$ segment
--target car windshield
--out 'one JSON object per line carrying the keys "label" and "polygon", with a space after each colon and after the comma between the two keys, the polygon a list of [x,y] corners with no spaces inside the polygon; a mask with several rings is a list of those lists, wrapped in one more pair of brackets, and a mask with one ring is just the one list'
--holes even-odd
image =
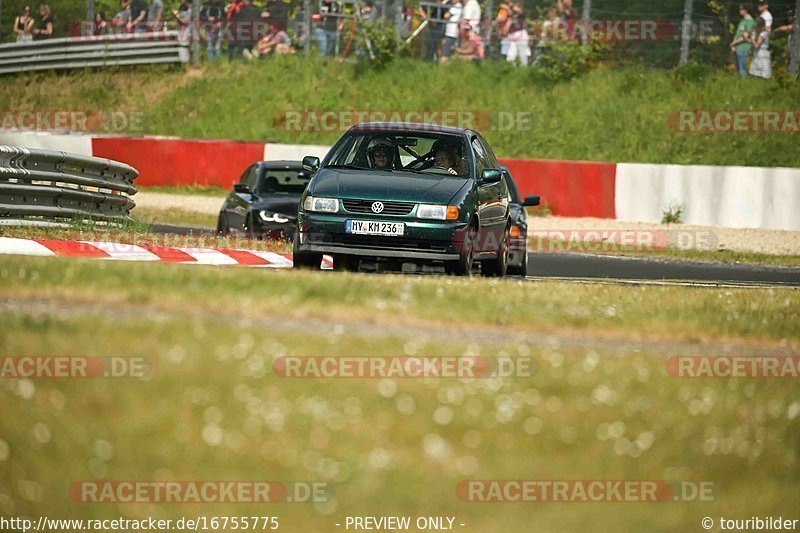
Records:
{"label": "car windshield", "polygon": [[462,136],[436,133],[368,132],[370,133],[354,133],[346,136],[338,142],[325,166],[335,168],[344,168],[367,169],[381,172],[408,171],[443,177],[469,177],[471,167],[467,149]]}
{"label": "car windshield", "polygon": [[263,169],[257,192],[271,194],[302,194],[310,179],[306,172],[302,169],[274,169],[267,168]]}

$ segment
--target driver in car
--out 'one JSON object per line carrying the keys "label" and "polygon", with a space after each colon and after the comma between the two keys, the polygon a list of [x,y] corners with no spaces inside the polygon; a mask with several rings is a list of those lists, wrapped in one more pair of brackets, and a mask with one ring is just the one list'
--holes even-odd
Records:
{"label": "driver in car", "polygon": [[438,148],[434,154],[434,166],[440,168],[447,170],[451,175],[458,175],[458,171],[456,169],[458,166],[458,159],[454,152],[445,148]]}
{"label": "driver in car", "polygon": [[386,141],[378,141],[367,150],[372,168],[380,170],[388,170],[393,168],[392,162],[393,156],[393,151],[391,145]]}

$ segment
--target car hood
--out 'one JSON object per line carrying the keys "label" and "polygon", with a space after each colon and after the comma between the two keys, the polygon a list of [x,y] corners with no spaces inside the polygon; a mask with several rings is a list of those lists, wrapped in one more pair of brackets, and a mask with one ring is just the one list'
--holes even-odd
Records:
{"label": "car hood", "polygon": [[288,195],[272,195],[257,198],[253,203],[253,209],[260,210],[264,210],[296,218],[300,199],[300,195],[292,194]]}
{"label": "car hood", "polygon": [[366,170],[332,170],[321,169],[313,179],[310,193],[315,196],[390,201],[404,201],[418,203],[447,204],[465,186],[471,181],[467,178],[421,174],[399,171],[388,173],[376,173]]}

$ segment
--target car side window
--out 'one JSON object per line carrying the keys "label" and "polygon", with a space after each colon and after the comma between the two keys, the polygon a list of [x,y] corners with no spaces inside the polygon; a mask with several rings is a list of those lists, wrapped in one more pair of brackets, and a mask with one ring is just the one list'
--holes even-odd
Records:
{"label": "car side window", "polygon": [[488,164],[485,151],[483,147],[477,137],[473,137],[471,144],[475,157],[476,171],[476,175],[480,177],[484,169],[491,168]]}
{"label": "car side window", "polygon": [[252,189],[250,190],[255,190],[258,174],[258,165],[252,165],[245,173],[242,177],[240,181],[248,185]]}
{"label": "car side window", "polygon": [[499,163],[487,141],[483,137],[477,136],[484,150],[485,155],[488,166],[488,168],[499,168]]}

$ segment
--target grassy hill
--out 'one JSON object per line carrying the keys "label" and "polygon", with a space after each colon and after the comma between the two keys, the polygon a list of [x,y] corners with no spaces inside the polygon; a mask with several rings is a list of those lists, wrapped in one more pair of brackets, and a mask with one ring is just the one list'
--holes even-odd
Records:
{"label": "grassy hill", "polygon": [[[714,134],[674,132],[670,127],[669,116],[681,110],[707,109],[711,110],[796,109],[800,98],[800,85],[782,79],[741,81],[728,71],[697,66],[681,70],[657,70],[631,66],[613,70],[602,67],[572,81],[553,82],[537,77],[530,71],[501,63],[431,65],[411,60],[397,60],[381,72],[358,70],[357,66],[299,57],[279,57],[253,63],[215,63],[192,69],[156,68],[77,72],[69,75],[43,74],[4,78],[0,91],[0,110],[77,110],[106,114],[121,112],[134,119],[116,133],[152,134],[292,143],[333,143],[340,131],[290,131],[280,124],[287,111],[349,111],[356,110],[473,111],[481,120],[482,129],[500,156],[640,162],[800,167],[799,133],[736,133]],[[501,113],[521,114],[529,119],[529,129],[501,127]]]}

